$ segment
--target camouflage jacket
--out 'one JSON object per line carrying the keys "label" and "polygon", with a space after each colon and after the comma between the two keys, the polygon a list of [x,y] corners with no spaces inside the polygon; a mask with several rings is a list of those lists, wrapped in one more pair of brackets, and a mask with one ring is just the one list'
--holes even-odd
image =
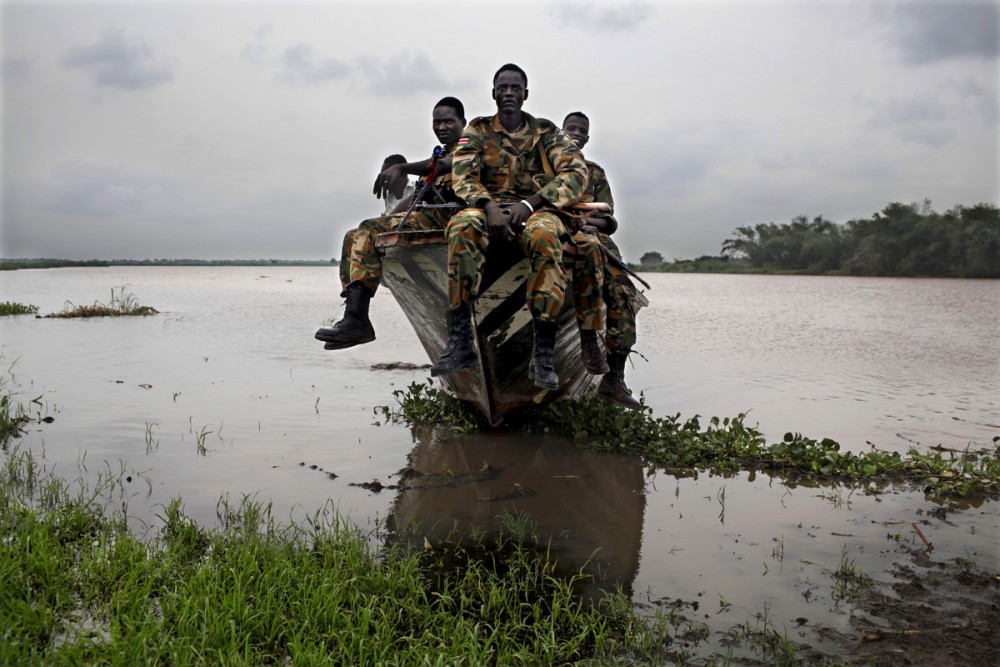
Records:
{"label": "camouflage jacket", "polygon": [[[466,128],[453,159],[452,172],[452,183],[455,193],[471,206],[476,206],[484,199],[491,199],[498,202],[525,199],[537,193],[555,208],[562,208],[579,201],[587,185],[588,171],[579,149],[550,121],[533,117],[525,112],[525,128],[511,135],[502,126],[498,115],[474,118]],[[546,173],[538,145],[544,148],[554,174],[551,179]]]}
{"label": "camouflage jacket", "polygon": [[585,201],[600,202],[607,203],[614,211],[614,203],[609,183],[604,169],[599,165],[587,159],[586,163],[589,173],[589,181],[582,200]]}
{"label": "camouflage jacket", "polygon": [[601,166],[594,162],[588,160],[585,162],[589,171],[589,177],[588,184],[581,201],[586,202],[602,202],[608,204],[612,210],[612,215],[601,216],[608,219],[611,229],[607,232],[609,235],[617,231],[618,225],[617,220],[613,217],[614,206],[614,202],[610,186],[605,171]]}

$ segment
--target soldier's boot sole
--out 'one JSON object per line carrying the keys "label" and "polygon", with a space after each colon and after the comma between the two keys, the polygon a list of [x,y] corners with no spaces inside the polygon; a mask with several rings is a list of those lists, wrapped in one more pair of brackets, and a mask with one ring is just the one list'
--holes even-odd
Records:
{"label": "soldier's boot sole", "polygon": [[313,337],[325,343],[324,348],[328,350],[346,348],[374,341],[376,337],[371,321],[359,319],[348,315],[331,327],[318,329]]}

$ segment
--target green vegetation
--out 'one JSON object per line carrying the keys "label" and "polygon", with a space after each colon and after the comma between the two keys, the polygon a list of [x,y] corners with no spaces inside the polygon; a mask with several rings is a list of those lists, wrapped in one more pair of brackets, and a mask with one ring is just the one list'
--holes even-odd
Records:
{"label": "green vegetation", "polygon": [[67,306],[62,312],[46,315],[45,318],[68,318],[138,316],[147,316],[159,313],[155,308],[140,304],[136,296],[122,287],[111,290],[111,299],[106,305],[96,302],[92,305],[85,305],[77,306],[67,302]]}
{"label": "green vegetation", "polygon": [[36,269],[55,268],[124,266],[325,266],[338,263],[338,259],[322,260],[241,259],[233,260],[167,259],[144,259],[140,260],[128,259],[100,260],[94,259],[81,261],[75,260],[42,258],[18,259],[0,259],[0,270]]}
{"label": "green vegetation", "polygon": [[929,201],[918,204],[892,203],[869,218],[854,219],[841,226],[820,216],[811,219],[800,215],[787,224],[763,223],[735,228],[734,236],[723,241],[721,256],[650,265],[645,261],[650,252],[643,256],[642,270],[680,272],[752,272],[885,276],[1000,277],[1000,208],[990,202],[968,207],[957,206],[943,213],[934,212]]}
{"label": "green vegetation", "polygon": [[93,260],[79,261],[56,259],[33,258],[31,259],[0,259],[0,270],[35,269],[72,267],[106,267],[110,265],[108,262],[101,260]]}
{"label": "green vegetation", "polygon": [[15,302],[2,302],[0,305],[0,316],[4,316],[30,314],[37,314],[38,310],[37,306],[29,304],[23,304]]}
{"label": "green vegetation", "polygon": [[[0,464],[0,610],[2,617],[0,664],[349,664],[353,665],[470,664],[565,664],[604,660],[638,642],[662,652],[671,638],[649,639],[649,631],[622,593],[609,594],[597,605],[573,595],[584,575],[558,576],[547,546],[517,526],[485,542],[427,544],[414,554],[398,544],[375,553],[369,536],[346,522],[330,503],[301,524],[277,525],[268,506],[245,496],[236,506],[223,499],[217,507],[221,528],[208,532],[185,515],[179,498],[163,508],[161,530],[150,539],[140,539],[127,528],[127,504],[121,504],[127,471],[101,473],[93,486],[80,479],[68,484],[30,452],[7,447]],[[30,418],[4,389],[1,423],[12,425],[8,442]]]}
{"label": "green vegetation", "polygon": [[572,582],[555,578],[543,554],[510,539],[482,550],[489,558],[460,548],[431,548],[410,556],[394,551],[377,556],[364,536],[330,511],[319,512],[304,525],[277,526],[268,507],[245,498],[237,507],[221,506],[222,530],[206,532],[184,515],[179,499],[164,508],[162,533],[149,543],[126,531],[123,519],[105,515],[91,492],[70,494],[70,485],[40,472],[40,464],[30,454],[14,451],[6,458],[0,477],[0,607],[5,614],[0,656],[1,664],[467,664],[563,664],[607,654],[629,638],[636,618],[628,602],[613,596],[602,610],[573,598]]}
{"label": "green vegetation", "polygon": [[[28,410],[20,403],[13,400],[9,386],[13,378],[13,363],[2,376],[0,374],[0,449],[6,451],[9,447],[11,442],[22,435],[25,427],[31,420]],[[3,356],[0,352],[0,362],[3,362]]]}
{"label": "green vegetation", "polygon": [[[745,424],[745,413],[733,418],[711,417],[703,429],[699,415],[681,422],[680,414],[658,418],[652,416],[651,410],[627,411],[598,399],[593,390],[580,400],[556,402],[537,412],[526,413],[507,426],[514,430],[561,434],[593,450],[637,455],[654,465],[669,468],[691,468],[722,472],[745,470],[774,474],[792,480],[825,480],[844,483],[873,484],[897,483],[940,496],[1000,498],[1000,436],[993,437],[993,447],[958,451],[935,448],[925,454],[912,447],[905,455],[874,449],[864,453],[841,452],[839,443],[827,438],[818,441],[796,433],[786,433],[781,442],[770,444],[756,428]],[[486,427],[472,410],[429,383],[412,383],[408,389],[393,391],[400,407],[383,406],[375,410],[381,417],[413,425],[454,424],[461,430]]]}

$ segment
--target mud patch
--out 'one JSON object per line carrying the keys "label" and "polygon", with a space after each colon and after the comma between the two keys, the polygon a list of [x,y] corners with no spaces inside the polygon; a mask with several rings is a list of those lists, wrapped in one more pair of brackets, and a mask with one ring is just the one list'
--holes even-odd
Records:
{"label": "mud patch", "polygon": [[894,563],[891,573],[895,581],[890,584],[875,584],[860,600],[852,615],[851,624],[858,636],[852,637],[829,631],[820,633],[841,643],[846,664],[884,666],[909,665],[965,666],[970,665],[1000,665],[1000,575],[980,569],[974,561],[960,558],[947,562],[932,562],[924,552],[913,552],[911,564]]}
{"label": "mud patch", "polygon": [[411,371],[426,370],[431,368],[431,364],[427,363],[423,364],[417,364],[406,362],[400,362],[385,362],[372,364],[370,368],[375,371],[391,371],[398,370]]}

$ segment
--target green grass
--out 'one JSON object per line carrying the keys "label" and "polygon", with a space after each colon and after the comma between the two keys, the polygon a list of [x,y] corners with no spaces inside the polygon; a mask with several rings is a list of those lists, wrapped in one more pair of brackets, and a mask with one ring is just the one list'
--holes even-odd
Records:
{"label": "green grass", "polygon": [[8,302],[0,302],[0,316],[20,315],[29,314],[38,314],[38,307],[34,305],[6,301]]}
{"label": "green grass", "polygon": [[163,508],[161,533],[151,540],[138,539],[125,528],[123,519],[106,515],[94,493],[69,493],[72,486],[48,475],[31,454],[15,450],[6,457],[0,477],[0,610],[4,610],[0,664],[348,664],[352,665],[487,664],[569,664],[611,654],[634,634],[635,614],[622,596],[610,596],[600,608],[573,597],[574,581],[555,576],[546,552],[509,535],[492,544],[441,545],[409,555],[396,548],[374,554],[366,536],[331,512],[320,512],[302,525],[277,526],[268,507],[246,498],[237,506],[220,509],[224,529],[209,532],[186,517],[179,499]]}
{"label": "green grass", "polygon": [[142,305],[135,296],[124,287],[112,288],[110,301],[105,304],[97,302],[91,305],[75,305],[69,302],[62,312],[44,315],[48,318],[78,318],[101,317],[140,316],[154,315],[159,312],[154,307]]}
{"label": "green grass", "polygon": [[[512,430],[561,434],[590,449],[634,455],[663,468],[701,469],[724,472],[743,470],[763,472],[794,481],[828,481],[846,484],[899,484],[940,496],[997,499],[1000,495],[1000,436],[993,437],[993,446],[956,451],[933,447],[928,454],[911,447],[906,454],[875,449],[860,453],[840,451],[840,444],[829,438],[817,440],[795,433],[786,433],[780,442],[769,444],[756,428],[745,423],[745,413],[733,418],[712,417],[703,425],[700,415],[682,421],[679,414],[655,418],[649,408],[632,412],[599,400],[593,390],[580,400],[556,402],[537,412],[527,412],[505,426]],[[473,410],[428,383],[412,383],[407,389],[393,391],[399,405],[376,407],[376,419],[403,422],[412,426],[436,424],[461,430],[486,429],[485,423]]]}

